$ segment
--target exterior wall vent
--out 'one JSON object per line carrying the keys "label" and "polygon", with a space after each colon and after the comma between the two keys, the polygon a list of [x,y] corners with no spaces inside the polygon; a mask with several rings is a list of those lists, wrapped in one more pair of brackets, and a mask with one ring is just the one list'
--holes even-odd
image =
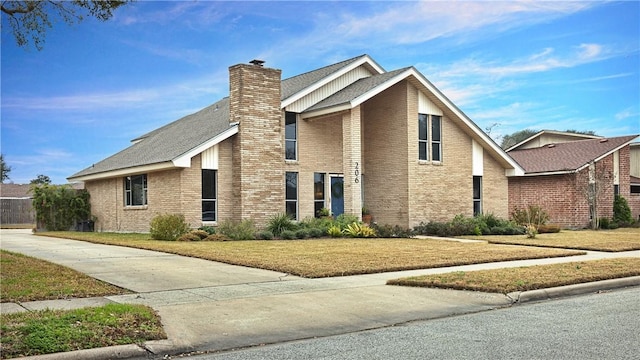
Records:
{"label": "exterior wall vent", "polygon": [[603,138],[602,140],[601,138],[599,142],[602,143],[608,142],[608,139],[607,138]]}

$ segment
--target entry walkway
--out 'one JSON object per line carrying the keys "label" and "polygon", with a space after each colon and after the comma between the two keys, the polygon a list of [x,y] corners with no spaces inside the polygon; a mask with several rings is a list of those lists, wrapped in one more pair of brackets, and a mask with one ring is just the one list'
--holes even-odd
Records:
{"label": "entry walkway", "polygon": [[[13,305],[32,310],[45,307],[71,307],[77,302],[80,307],[87,301],[101,304],[105,302],[138,303],[152,306],[160,315],[169,340],[147,342],[144,347],[155,354],[173,354],[191,351],[220,350],[351,332],[393,325],[406,322],[480,311],[511,305],[514,301],[506,295],[436,289],[385,286],[387,280],[404,276],[509,267],[596,259],[608,257],[640,257],[640,251],[617,253],[588,252],[585,256],[517,261],[387,273],[315,279],[307,279],[267,270],[255,269],[145,250],[36,236],[24,230],[1,230],[1,249],[17,252],[67,266],[88,275],[136,292],[132,294],[85,300],[58,300],[51,302],[38,302]],[[10,311],[8,304],[2,304],[2,312]]]}

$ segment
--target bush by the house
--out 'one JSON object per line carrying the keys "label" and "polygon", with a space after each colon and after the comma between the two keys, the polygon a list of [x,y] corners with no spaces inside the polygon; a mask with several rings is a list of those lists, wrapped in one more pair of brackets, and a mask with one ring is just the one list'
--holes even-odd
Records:
{"label": "bush by the house", "polygon": [[241,222],[225,221],[221,223],[218,227],[216,231],[217,234],[221,234],[233,240],[251,240],[255,239],[256,229],[252,220],[242,220]]}
{"label": "bush by the house", "polygon": [[292,231],[296,230],[297,226],[293,221],[290,216],[284,213],[280,213],[275,215],[269,219],[266,229],[272,233],[277,237],[281,235],[283,231],[289,230]]}
{"label": "bush by the house", "polygon": [[403,228],[397,225],[394,226],[386,224],[380,225],[375,223],[371,226],[376,232],[378,237],[383,238],[410,238],[414,236],[413,231],[410,229]]}
{"label": "bush by the house", "polygon": [[155,216],[151,221],[150,228],[150,232],[152,239],[159,240],[165,240],[174,241],[183,234],[188,233],[190,229],[188,224],[185,221],[184,215],[178,214],[161,214]]}
{"label": "bush by the house", "polygon": [[272,240],[274,236],[272,232],[267,230],[263,231],[261,231],[256,234],[256,238],[259,240]]}
{"label": "bush by the house", "polygon": [[376,237],[377,234],[375,230],[364,224],[358,222],[354,222],[347,225],[342,231],[346,236],[356,238],[363,238]]}
{"label": "bush by the house", "polygon": [[197,229],[200,230],[204,231],[208,233],[208,235],[211,235],[216,233],[216,228],[212,226],[201,226],[201,227]]}
{"label": "bush by the house", "polygon": [[436,236],[443,237],[449,237],[467,235],[511,235],[524,234],[525,230],[523,226],[518,225],[511,221],[500,219],[491,214],[487,214],[469,218],[462,215],[457,215],[451,222],[438,222],[432,221],[427,223],[422,222],[412,230],[418,235]]}
{"label": "bush by the house", "polygon": [[626,199],[622,196],[616,195],[614,199],[613,208],[613,222],[621,226],[628,226],[632,224],[633,220],[630,208]]}
{"label": "bush by the house", "polygon": [[44,226],[47,230],[54,231],[69,231],[77,221],[89,220],[91,207],[90,208],[89,193],[85,190],[76,190],[68,185],[52,185],[46,184],[35,184],[31,186],[30,191],[32,194],[32,203],[36,213],[36,218],[38,222],[39,226]]}
{"label": "bush by the house", "polygon": [[294,231],[297,239],[305,239],[309,237],[309,233],[307,229],[299,229]]}
{"label": "bush by the house", "polygon": [[357,216],[346,214],[342,214],[337,216],[333,223],[338,226],[342,230],[344,229],[349,225],[353,223],[360,223],[359,219]]}
{"label": "bush by the house", "polygon": [[520,209],[516,208],[511,215],[512,220],[519,225],[525,226],[530,225],[534,225],[536,228],[547,223],[549,216],[547,212],[539,206],[535,205],[531,205],[526,209]]}
{"label": "bush by the house", "polygon": [[308,230],[308,234],[310,238],[319,238],[325,235],[326,233],[326,229],[316,228],[311,228]]}
{"label": "bush by the house", "polygon": [[294,231],[290,230],[285,230],[281,232],[280,237],[285,240],[292,240],[297,239],[296,233]]}
{"label": "bush by the house", "polygon": [[191,229],[190,234],[193,234],[197,236],[202,240],[209,236],[210,234],[206,231],[198,229],[196,230],[192,230]]}
{"label": "bush by the house", "polygon": [[339,226],[335,225],[332,225],[332,226],[328,228],[327,233],[330,237],[334,237],[334,238],[343,236],[342,230]]}

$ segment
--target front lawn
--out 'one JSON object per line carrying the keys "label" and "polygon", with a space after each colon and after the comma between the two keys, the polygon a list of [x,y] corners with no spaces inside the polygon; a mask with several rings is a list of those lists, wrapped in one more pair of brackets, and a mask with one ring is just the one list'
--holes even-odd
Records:
{"label": "front lawn", "polygon": [[[4,359],[124,344],[134,344],[146,341],[166,338],[159,319],[154,310],[143,305],[109,304],[102,307],[91,307],[74,310],[46,310],[4,314],[0,314],[0,358]],[[2,302],[22,302],[42,300],[90,297],[131,293],[129,291],[97,280],[65,267],[34,258],[6,251],[0,251],[0,293]]]}
{"label": "front lawn", "polygon": [[640,258],[620,258],[556,264],[464,272],[463,271],[440,274],[428,275],[389,280],[386,284],[425,287],[431,287],[499,293],[505,294],[516,291],[523,291],[575,284],[618,278],[634,276],[640,276]]}
{"label": "front lawn", "polygon": [[506,244],[536,246],[574,249],[613,252],[640,250],[640,228],[622,228],[614,230],[580,230],[576,231],[564,230],[558,233],[543,234],[539,234],[533,239],[526,238],[526,236],[465,236],[465,238],[485,240],[495,244]]}
{"label": "front lawn", "polygon": [[69,268],[16,253],[0,250],[0,296],[2,302],[22,302],[40,300],[95,297],[109,295],[127,294],[129,291],[87,276]]}
{"label": "front lawn", "polygon": [[425,239],[328,239],[212,242],[183,242],[151,240],[147,234],[83,233],[75,232],[46,232],[39,235],[82,240],[105,244],[126,246],[170,253],[239,265],[272,270],[310,278],[337,276],[442,267],[490,262],[578,255],[584,252],[556,249],[548,249],[480,243],[463,243]]}

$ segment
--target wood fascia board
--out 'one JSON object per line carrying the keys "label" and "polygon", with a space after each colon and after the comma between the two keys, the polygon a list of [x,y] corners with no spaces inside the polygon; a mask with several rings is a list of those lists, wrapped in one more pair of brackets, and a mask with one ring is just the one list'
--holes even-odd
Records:
{"label": "wood fascia board", "polygon": [[284,100],[281,103],[281,109],[283,109],[307,95],[317,90],[328,83],[362,65],[367,64],[380,74],[386,72],[376,62],[367,55],[334,73],[326,77]]}
{"label": "wood fascia board", "polygon": [[163,170],[175,168],[175,165],[170,161],[140,166],[126,168],[103,172],[81,176],[68,178],[69,182],[77,182],[79,181],[84,182],[94,180],[104,179],[124,176],[129,175],[139,174]]}
{"label": "wood fascia board", "polygon": [[201,153],[207,149],[221,142],[238,133],[238,126],[240,125],[235,125],[222,133],[205,142],[181,155],[172,160],[172,163],[177,167],[187,168],[191,166],[191,158]]}

